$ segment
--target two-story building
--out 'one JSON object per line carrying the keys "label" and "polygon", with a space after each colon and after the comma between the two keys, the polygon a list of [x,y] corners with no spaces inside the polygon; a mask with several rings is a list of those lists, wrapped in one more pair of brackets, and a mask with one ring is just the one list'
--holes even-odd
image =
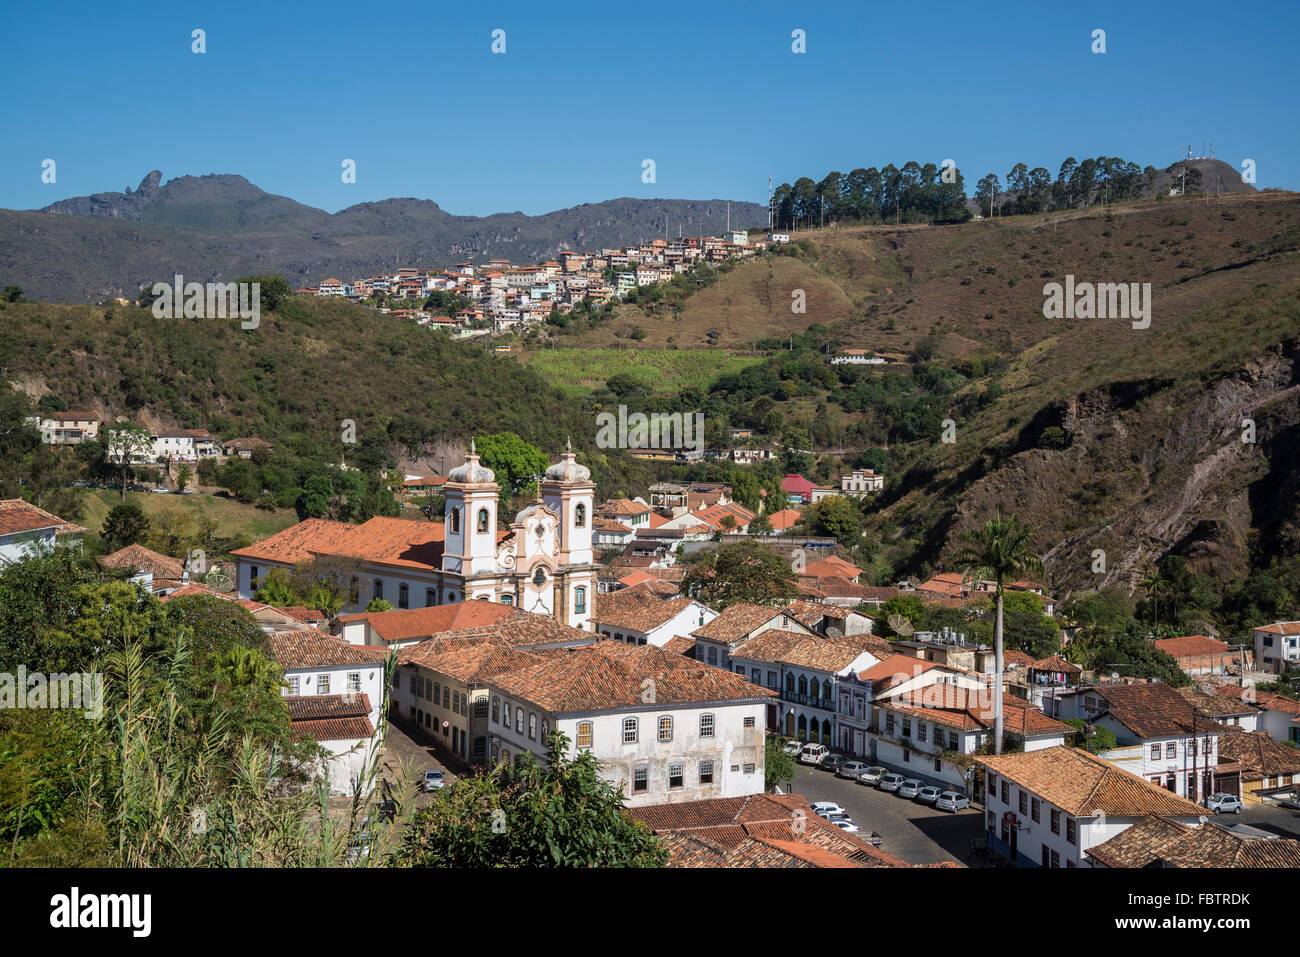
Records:
{"label": "two-story building", "polygon": [[489,761],[511,763],[527,751],[544,765],[547,733],[556,728],[568,738],[570,754],[589,752],[599,761],[602,776],[624,790],[629,807],[762,793],[765,789],[763,708],[772,694],[737,675],[703,665],[657,647],[604,642],[554,653],[534,665],[503,672],[486,680],[490,693],[488,728]]}
{"label": "two-story building", "polygon": [[766,717],[768,729],[802,741],[833,746],[836,740],[837,678],[872,666],[881,659],[868,649],[879,644],[869,636],[849,636],[830,638],[799,632],[768,629],[751,638],[731,653],[730,660],[733,670],[758,685],[779,691],[780,699],[769,703]]}
{"label": "two-story building", "polygon": [[1254,659],[1257,669],[1276,674],[1282,674],[1300,664],[1300,620],[1274,623],[1254,629]]}
{"label": "two-story building", "polygon": [[1191,827],[1197,825],[1204,810],[1194,803],[1083,750],[1060,746],[975,759],[985,772],[985,827],[987,844],[1020,866],[1064,868],[1089,867],[1086,851],[1117,836],[1148,815],[1160,815]]}
{"label": "two-story building", "polygon": [[732,654],[746,642],[768,630],[777,630],[812,635],[812,630],[803,625],[789,609],[738,603],[727,608],[702,628],[695,629],[690,635],[696,640],[695,651],[697,659],[728,671],[732,670]]}
{"label": "two-story building", "polygon": [[267,637],[268,652],[282,667],[284,674],[283,692],[289,709],[291,731],[296,738],[312,737],[329,755],[320,771],[328,780],[331,793],[351,795],[364,788],[381,742],[376,734],[384,699],[384,681],[386,649],[354,646],[312,629],[273,631]]}
{"label": "two-story building", "polygon": [[19,498],[0,500],[0,567],[24,560],[40,552],[50,550],[57,545],[78,548],[87,529],[68,522]]}

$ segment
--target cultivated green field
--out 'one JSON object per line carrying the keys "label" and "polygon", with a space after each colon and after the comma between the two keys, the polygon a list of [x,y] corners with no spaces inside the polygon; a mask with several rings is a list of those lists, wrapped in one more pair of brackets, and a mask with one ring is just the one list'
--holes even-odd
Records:
{"label": "cultivated green field", "polygon": [[598,349],[564,348],[544,349],[525,357],[525,362],[554,385],[572,394],[583,394],[591,391],[618,373],[631,374],[658,392],[676,391],[688,386],[706,387],[719,375],[738,371],[761,360],[757,357],[733,355],[722,349],[688,349],[672,350],[633,347],[625,349]]}
{"label": "cultivated green field", "polygon": [[[264,510],[229,499],[200,494],[182,496],[127,492],[126,502],[139,505],[146,517],[152,520],[167,513],[188,519],[209,518],[216,522],[218,535],[231,538],[246,537],[254,541],[267,537],[296,523],[299,519],[293,509]],[[122,501],[118,492],[99,488],[86,496],[84,518],[80,523],[98,535],[107,514]]]}

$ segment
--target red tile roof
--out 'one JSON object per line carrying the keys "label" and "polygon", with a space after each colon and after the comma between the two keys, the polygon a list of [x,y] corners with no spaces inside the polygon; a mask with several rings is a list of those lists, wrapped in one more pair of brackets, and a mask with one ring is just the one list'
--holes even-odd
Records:
{"label": "red tile roof", "polygon": [[1195,635],[1155,640],[1151,644],[1175,658],[1198,656],[1214,656],[1234,654],[1233,649],[1222,641],[1203,635]]}
{"label": "red tile roof", "polygon": [[492,602],[475,600],[414,609],[399,609],[381,612],[358,613],[339,616],[338,621],[345,623],[366,621],[373,632],[387,643],[429,638],[437,634],[458,629],[487,627],[507,617],[532,614],[510,606]]}
{"label": "red tile roof", "polygon": [[1151,783],[1085,751],[1065,746],[1055,746],[1030,752],[977,757],[978,763],[1077,817],[1091,816],[1099,811],[1114,817],[1151,815],[1198,816],[1204,812],[1199,805]]}
{"label": "red tile roof", "polygon": [[[662,658],[648,652],[640,659],[610,652],[602,644],[567,649],[534,666],[500,674],[490,681],[503,692],[534,703],[553,714],[581,713],[644,705],[645,679],[653,681],[656,702],[661,705],[723,702],[764,701],[775,694],[750,683],[742,677],[707,665],[696,665],[683,658],[687,667],[667,667]],[[643,653],[652,646],[638,646]]]}
{"label": "red tile roof", "polygon": [[56,535],[83,534],[88,530],[62,519],[21,499],[12,499],[0,500],[0,536],[50,529],[54,529]]}
{"label": "red tile roof", "polygon": [[268,648],[275,659],[287,670],[326,667],[354,664],[372,664],[383,663],[384,651],[349,644],[340,639],[309,629],[297,630],[272,632],[267,639]]}
{"label": "red tile roof", "polygon": [[184,572],[184,562],[147,548],[137,543],[125,547],[101,558],[101,564],[111,567],[127,568],[135,572],[149,572],[158,578],[180,580]]}

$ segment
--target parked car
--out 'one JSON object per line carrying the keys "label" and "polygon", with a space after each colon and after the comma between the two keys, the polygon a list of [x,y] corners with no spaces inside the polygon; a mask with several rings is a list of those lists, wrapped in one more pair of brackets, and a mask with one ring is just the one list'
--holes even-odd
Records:
{"label": "parked car", "polygon": [[905,779],[899,786],[896,792],[897,796],[908,799],[912,799],[916,798],[922,786],[922,782],[917,779]]}
{"label": "parked car", "polygon": [[827,819],[829,823],[849,833],[856,833],[861,829],[845,814],[832,815]]}
{"label": "parked car", "polygon": [[966,796],[954,791],[944,791],[938,797],[934,803],[936,809],[943,810],[955,813],[959,810],[969,808],[970,802]]}
{"label": "parked car", "polygon": [[893,793],[898,791],[905,779],[901,774],[895,773],[886,773],[879,778],[877,785],[880,790]]}
{"label": "parked car", "polygon": [[445,774],[443,770],[431,769],[425,772],[421,782],[422,791],[429,792],[445,787]]}
{"label": "parked car", "polygon": [[919,789],[914,799],[919,803],[933,805],[942,792],[941,788],[931,785],[926,785]]}
{"label": "parked car", "polygon": [[790,739],[781,746],[783,752],[788,755],[793,756],[799,755],[804,745],[803,743],[795,739]]}
{"label": "parked car", "polygon": [[810,805],[814,813],[819,816],[828,819],[833,814],[847,815],[847,811],[835,802],[816,802]]}
{"label": "parked car", "polygon": [[157,487],[150,490],[150,492],[157,494],[170,494],[169,490],[164,487]]}
{"label": "parked car", "polygon": [[836,754],[827,754],[821,761],[818,766],[823,770],[830,771],[838,775],[839,771],[847,762],[844,756]]}
{"label": "parked car", "polygon": [[876,785],[880,782],[881,777],[888,773],[886,768],[879,766],[866,766],[860,770],[857,776],[858,783],[869,785]]}
{"label": "parked car", "polygon": [[1207,808],[1216,813],[1235,813],[1240,814],[1242,809],[1242,802],[1237,796],[1226,793],[1214,793],[1207,799]]}
{"label": "parked car", "polygon": [[829,753],[829,749],[820,744],[805,744],[801,751],[798,760],[801,763],[813,765],[818,765]]}
{"label": "parked car", "polygon": [[840,768],[835,772],[837,776],[853,780],[857,780],[859,773],[864,770],[867,766],[864,762],[853,760],[844,762]]}

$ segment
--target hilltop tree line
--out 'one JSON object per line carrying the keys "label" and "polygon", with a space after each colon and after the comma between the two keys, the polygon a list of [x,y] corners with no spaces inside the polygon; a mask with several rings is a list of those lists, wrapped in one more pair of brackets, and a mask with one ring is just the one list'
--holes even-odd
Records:
{"label": "hilltop tree line", "polygon": [[[825,222],[881,223],[886,222],[930,222],[970,218],[961,169],[911,161],[899,168],[893,165],[829,173],[819,182],[805,176],[777,188],[772,197],[773,223],[779,229],[817,226]],[[984,212],[1023,214],[1088,207],[1100,202],[1137,199],[1150,194],[1160,171],[1149,165],[1144,167],[1119,157],[1100,156],[1081,160],[1069,156],[1060,164],[1055,179],[1047,168],[1018,163],[1007,173],[1005,183],[991,171],[977,182],[974,197]],[[1201,175],[1193,166],[1175,163],[1165,171],[1177,177],[1185,173],[1188,192],[1200,187]]]}

